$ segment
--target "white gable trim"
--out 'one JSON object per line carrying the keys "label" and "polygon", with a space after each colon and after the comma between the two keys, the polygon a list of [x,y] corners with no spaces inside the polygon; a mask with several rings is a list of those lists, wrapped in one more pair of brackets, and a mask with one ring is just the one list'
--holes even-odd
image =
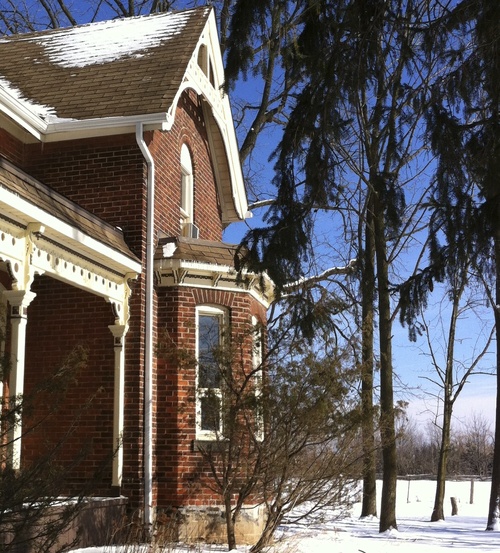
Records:
{"label": "white gable trim", "polygon": [[[172,105],[169,109],[164,130],[170,130],[174,124],[177,105],[183,92],[190,88],[205,99],[218,128],[224,145],[224,154],[228,164],[231,182],[232,200],[238,218],[232,217],[225,211],[223,204],[223,219],[227,222],[245,219],[248,215],[248,205],[239,155],[239,151],[229,99],[223,91],[224,77],[224,72],[214,11],[212,10],[190,61],[181,86],[175,96]],[[202,47],[206,48],[213,74],[213,85],[198,63],[198,55]],[[207,119],[207,127],[212,154],[215,154],[213,139],[214,129],[210,129],[210,123]],[[222,193],[219,182],[219,193]]]}

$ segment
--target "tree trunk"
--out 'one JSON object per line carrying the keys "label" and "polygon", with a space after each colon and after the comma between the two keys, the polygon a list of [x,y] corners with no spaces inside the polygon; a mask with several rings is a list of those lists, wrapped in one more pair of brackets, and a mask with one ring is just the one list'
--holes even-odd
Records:
{"label": "tree trunk", "polygon": [[446,390],[445,392],[445,402],[443,414],[443,422],[441,442],[437,472],[437,478],[435,500],[433,510],[431,517],[431,522],[445,520],[444,511],[444,503],[446,479],[448,455],[450,444],[450,435],[452,410],[449,398],[446,397]]}
{"label": "tree trunk", "polygon": [[362,343],[361,388],[362,426],[363,454],[363,492],[361,517],[377,516],[376,493],[376,470],[373,395],[374,339],[374,293],[375,289],[374,256],[373,203],[373,193],[369,193],[366,212],[365,231],[365,245],[363,251],[361,282],[362,298]]}
{"label": "tree trunk", "polygon": [[397,458],[396,446],[394,404],[392,353],[392,325],[390,303],[390,295],[386,239],[385,232],[385,211],[379,199],[375,193],[374,204],[374,219],[376,260],[378,287],[380,361],[380,426],[383,466],[383,479],[379,527],[380,533],[392,528],[397,529],[396,514]]}
{"label": "tree trunk", "polygon": [[235,521],[233,516],[231,502],[231,497],[229,493],[224,497],[225,509],[226,527],[227,531],[228,549],[230,551],[236,549],[235,526]]}
{"label": "tree trunk", "polygon": [[494,238],[495,242],[495,259],[496,267],[495,302],[494,311],[496,330],[496,380],[497,389],[496,406],[495,429],[494,454],[493,456],[492,477],[487,525],[486,530],[490,531],[497,530],[500,524],[500,312],[499,308],[500,304],[500,207],[500,201],[498,201],[496,210],[497,214]]}
{"label": "tree trunk", "polygon": [[250,552],[253,553],[258,553],[268,546],[272,543],[275,532],[280,523],[282,519],[282,510],[278,507],[269,510],[268,517],[263,531],[259,539],[256,544],[251,547]]}
{"label": "tree trunk", "polygon": [[439,457],[437,473],[437,479],[435,499],[433,511],[431,517],[431,522],[435,522],[441,520],[445,520],[444,511],[444,500],[447,470],[447,464],[450,445],[451,422],[453,407],[453,390],[454,380],[453,376],[454,364],[454,348],[456,337],[456,326],[459,315],[459,308],[460,302],[465,286],[466,279],[461,276],[457,287],[454,286],[454,291],[448,338],[444,385],[444,395],[443,422]]}

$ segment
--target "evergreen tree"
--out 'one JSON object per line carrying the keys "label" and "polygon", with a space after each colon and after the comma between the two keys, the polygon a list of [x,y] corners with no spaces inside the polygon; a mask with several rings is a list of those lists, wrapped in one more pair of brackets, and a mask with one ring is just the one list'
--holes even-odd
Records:
{"label": "evergreen tree", "polygon": [[[498,346],[500,338],[500,189],[498,181],[500,170],[500,84],[498,77],[500,66],[500,4],[486,0],[461,0],[440,23],[440,38],[438,45],[447,56],[446,60],[450,67],[434,88],[434,103],[428,114],[429,131],[433,149],[440,159],[435,181],[435,220],[440,222],[437,227],[445,238],[444,245],[435,242],[432,276],[438,279],[448,265],[457,265],[471,249],[478,255],[478,264],[488,289],[492,281],[495,292],[491,295],[496,327],[497,357],[497,390],[500,390],[500,350]],[[492,481],[487,530],[497,529],[500,520],[500,397],[497,392],[496,428]]]}
{"label": "evergreen tree", "polygon": [[[384,471],[380,523],[380,532],[397,526],[395,509],[396,471],[392,345],[392,329],[395,307],[392,294],[395,280],[394,264],[417,219],[424,216],[414,202],[406,203],[411,192],[420,198],[425,197],[425,187],[412,188],[426,159],[422,144],[423,116],[436,65],[431,51],[425,48],[432,40],[435,22],[445,8],[442,3],[420,0],[346,0],[335,2],[305,0],[295,4],[301,8],[301,21],[296,38],[283,49],[284,71],[301,83],[275,156],[276,200],[267,214],[267,227],[253,230],[244,239],[250,264],[260,270],[266,270],[282,291],[288,282],[297,280],[316,253],[311,238],[319,212],[330,214],[330,224],[349,202],[351,212],[356,209],[362,234],[357,255],[363,307],[363,398],[369,398],[374,359],[370,344],[374,313],[378,315],[381,414],[380,421]],[[237,50],[245,61],[245,34],[241,32],[229,47]]]}

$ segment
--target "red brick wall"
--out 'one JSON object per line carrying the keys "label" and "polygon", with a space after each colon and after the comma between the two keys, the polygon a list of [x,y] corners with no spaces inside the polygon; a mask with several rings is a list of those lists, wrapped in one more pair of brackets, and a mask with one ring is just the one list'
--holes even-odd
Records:
{"label": "red brick wall", "polygon": [[[194,401],[195,371],[190,360],[174,360],[164,351],[159,355],[155,384],[154,424],[156,435],[154,454],[154,490],[159,506],[203,505],[218,503],[218,499],[204,487],[200,487],[200,476],[207,473],[207,467],[199,466],[202,461],[201,455],[193,452],[193,442],[195,438],[195,405]],[[194,220],[200,231],[200,239],[220,241],[222,237],[221,213],[200,99],[191,91],[182,95],[176,114],[175,123],[171,131],[147,136],[148,145],[155,159],[156,174],[155,205],[155,217],[157,228],[166,234],[175,236],[180,233],[181,172],[180,155],[182,145],[186,144],[191,154],[194,179]],[[193,353],[195,349],[195,307],[197,303],[213,303],[228,307],[236,300],[233,293],[208,293],[209,300],[200,298],[199,292],[184,288],[176,289],[156,289],[158,300],[158,332],[156,338],[161,348],[177,344],[187,351]],[[248,320],[248,304],[245,304],[246,315]]]}
{"label": "red brick wall", "polygon": [[[110,223],[123,229],[126,241],[137,256],[144,260],[146,244],[146,166],[133,134],[53,143],[23,145],[0,129],[0,149],[15,163],[35,177]],[[38,295],[29,309],[27,367],[27,378],[31,383],[46,373],[72,345],[82,342],[89,345],[91,370],[80,378],[72,393],[73,404],[63,405],[65,416],[60,420],[68,420],[83,397],[102,383],[103,389],[97,410],[86,413],[82,426],[67,453],[68,459],[91,434],[96,439],[89,465],[82,473],[75,472],[75,482],[79,482],[103,457],[111,445],[113,400],[112,395],[113,356],[112,337],[107,325],[113,323],[110,307],[102,299],[42,276],[36,279],[34,290]],[[194,367],[179,367],[178,361],[161,357],[153,371],[153,385],[157,400],[154,406],[154,495],[160,506],[220,503],[216,496],[199,486],[199,477],[208,471],[200,465],[202,457],[191,448],[195,438]],[[192,155],[194,179],[194,217],[202,239],[222,240],[221,214],[200,99],[191,91],[183,94],[177,110],[173,130],[166,132],[145,132],[145,139],[155,159],[156,171],[156,229],[177,236],[180,230],[181,145],[186,144]],[[126,337],[124,467],[121,493],[129,497],[132,508],[141,508],[143,491],[143,429],[145,273],[132,285],[130,329]],[[152,337],[155,345],[163,340],[165,330],[170,340],[194,352],[195,344],[195,305],[212,304],[228,307],[234,330],[248,327],[251,313],[266,317],[263,308],[247,293],[175,289],[158,289],[157,333]],[[25,458],[34,458],[35,447],[42,442],[34,436],[25,441]],[[52,439],[63,429],[56,426],[45,429]],[[103,493],[112,480],[108,469],[102,482]]]}
{"label": "red brick wall", "polygon": [[4,129],[0,127],[0,154],[16,165],[21,165],[24,157],[24,144],[16,138],[10,134]]}
{"label": "red brick wall", "polygon": [[143,445],[144,411],[144,331],[145,305],[144,294],[145,282],[144,277],[140,277],[133,285],[133,290],[130,300],[130,313],[129,330],[125,338],[125,381],[123,454],[124,462],[121,494],[129,498],[129,504],[133,510],[142,508],[144,485]]}
{"label": "red brick wall", "polygon": [[[55,457],[67,467],[82,455],[83,462],[72,468],[69,480],[70,489],[81,490],[86,483],[94,482],[92,494],[110,494],[113,424],[114,357],[112,334],[107,327],[115,321],[110,306],[103,299],[44,276],[35,278],[32,289],[37,295],[28,308],[27,341],[25,383],[25,398],[36,398],[36,409],[25,421],[25,429],[43,420],[42,424],[23,439],[22,460],[26,463],[32,463],[43,452],[61,442],[62,446]],[[64,359],[76,347],[83,347],[88,353],[87,365],[71,377],[66,391],[58,391],[54,394],[34,391],[44,384],[53,372],[59,369]],[[58,409],[48,419],[44,419],[56,404]]]}
{"label": "red brick wall", "polygon": [[[35,177],[111,224],[122,228],[125,239],[133,252],[142,260],[146,247],[146,167],[134,134],[78,140],[59,143],[33,144],[25,146],[26,154],[21,167]],[[145,275],[143,274],[133,284],[133,291],[130,301],[130,330],[126,337],[125,398],[124,467],[121,493],[130,498],[130,504],[134,509],[142,507],[143,487],[143,429],[144,351]],[[105,300],[88,295],[92,300],[105,305]],[[105,339],[110,340],[110,332],[107,326],[104,330]],[[87,305],[84,301],[80,306],[84,317]],[[111,411],[113,404],[112,395],[109,404]],[[92,319],[87,319],[87,325],[92,325]],[[110,472],[106,483],[110,484]],[[107,354],[113,355],[112,347]]]}
{"label": "red brick wall", "polygon": [[22,168],[36,178],[112,225],[122,228],[126,241],[134,253],[141,258],[143,254],[142,242],[145,231],[145,205],[146,197],[145,178],[146,174],[142,155],[136,143],[134,134],[77,140],[63,142],[26,145],[27,156]]}
{"label": "red brick wall", "polygon": [[222,236],[221,214],[210,156],[206,129],[203,117],[201,100],[191,91],[182,95],[176,113],[175,123],[171,131],[163,133],[156,133],[149,146],[155,159],[156,169],[156,218],[157,228],[171,236],[179,236],[180,228],[181,166],[180,161],[181,146],[185,143],[190,151],[193,165],[194,187],[194,222],[200,229],[200,239],[211,240],[221,240]]}

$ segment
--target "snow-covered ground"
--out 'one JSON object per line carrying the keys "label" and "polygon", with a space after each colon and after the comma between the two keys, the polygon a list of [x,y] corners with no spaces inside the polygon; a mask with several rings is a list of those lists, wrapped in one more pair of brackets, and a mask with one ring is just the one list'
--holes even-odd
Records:
{"label": "snow-covered ground", "polygon": [[[389,553],[396,551],[407,553],[444,553],[453,548],[454,553],[464,553],[472,551],[500,551],[500,532],[485,532],[490,482],[474,482],[474,504],[470,503],[471,482],[447,482],[445,505],[446,520],[438,523],[430,523],[435,487],[435,483],[430,481],[402,481],[398,481],[398,499],[397,503],[398,529],[379,535],[377,519],[359,520],[360,504],[355,504],[350,516],[338,519],[333,512],[325,511],[320,519],[311,522],[303,521],[299,524],[283,524],[275,544],[268,553]],[[168,553],[215,553],[225,550],[219,547],[198,545],[194,548],[168,547]],[[73,553],[140,553],[137,549],[107,549],[89,548],[77,550]],[[450,497],[457,497],[460,514],[452,517]],[[240,547],[243,553],[248,548]]]}

